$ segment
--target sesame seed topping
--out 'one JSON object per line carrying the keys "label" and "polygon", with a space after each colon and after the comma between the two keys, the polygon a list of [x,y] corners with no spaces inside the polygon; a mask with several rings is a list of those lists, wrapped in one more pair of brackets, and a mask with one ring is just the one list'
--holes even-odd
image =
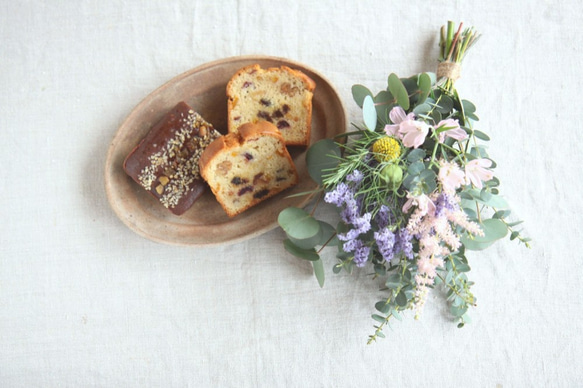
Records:
{"label": "sesame seed topping", "polygon": [[[171,138],[161,146],[161,150],[148,157],[149,165],[142,169],[138,178],[141,184],[145,189],[157,194],[162,204],[169,209],[176,206],[186,193],[192,190],[192,186],[200,177],[198,162],[203,151],[212,141],[220,135],[217,131],[196,112],[190,110],[188,116],[182,118],[179,128],[175,129]],[[165,185],[162,193],[156,189],[159,177],[170,171],[171,175],[167,174],[169,179]],[[207,129],[202,136],[197,135],[203,125]]]}

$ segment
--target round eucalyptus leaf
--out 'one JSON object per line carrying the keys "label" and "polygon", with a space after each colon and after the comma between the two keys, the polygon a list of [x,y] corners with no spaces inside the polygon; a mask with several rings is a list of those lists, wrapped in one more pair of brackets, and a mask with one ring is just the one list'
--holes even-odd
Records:
{"label": "round eucalyptus leaf", "polygon": [[319,256],[317,252],[313,249],[308,250],[297,247],[294,243],[287,239],[282,242],[283,243],[285,250],[298,258],[310,261],[315,261],[319,260]]}
{"label": "round eucalyptus leaf", "polygon": [[440,99],[438,101],[436,110],[443,114],[447,114],[452,111],[454,104],[453,100],[448,96],[444,94],[442,94]]}
{"label": "round eucalyptus leaf", "polygon": [[362,85],[357,84],[352,86],[352,92],[353,98],[357,105],[362,108],[364,99],[366,96],[370,96],[374,95],[372,93],[369,89]]}
{"label": "round eucalyptus leaf", "polygon": [[408,170],[407,169],[408,174],[413,175],[415,176],[420,174],[424,169],[425,171],[425,166],[423,162],[420,160],[419,160],[409,165]]}
{"label": "round eucalyptus leaf", "polygon": [[[477,217],[477,213],[475,209],[476,208],[468,208],[464,207],[463,209],[466,214],[467,215],[469,219],[476,219]],[[475,202],[471,202],[474,204],[475,204]]]}
{"label": "round eucalyptus leaf", "polygon": [[460,272],[469,272],[471,269],[469,265],[464,263],[460,263],[460,264],[456,266],[457,271]]}
{"label": "round eucalyptus leaf", "polygon": [[434,109],[431,113],[431,119],[436,123],[437,123],[442,120],[442,114],[436,109]]}
{"label": "round eucalyptus leaf", "polygon": [[418,175],[415,175],[407,174],[404,179],[402,183],[402,186],[406,188],[408,191],[412,191],[416,186],[419,182],[419,178]]}
{"label": "round eucalyptus leaf", "polygon": [[321,228],[315,235],[304,239],[298,239],[293,237],[288,234],[288,239],[292,242],[298,247],[302,249],[311,249],[318,245],[321,245],[320,242],[322,239],[323,230],[322,232]]}
{"label": "round eucalyptus leaf", "polygon": [[396,302],[398,306],[403,307],[407,306],[407,298],[405,294],[402,291],[398,293],[395,298],[395,302]]}
{"label": "round eucalyptus leaf", "polygon": [[384,265],[380,264],[375,264],[374,267],[375,275],[383,277],[386,276],[386,268]]}
{"label": "round eucalyptus leaf", "polygon": [[474,113],[476,110],[476,109],[475,105],[471,102],[467,100],[461,100],[464,112],[467,115]]}
{"label": "round eucalyptus leaf", "polygon": [[389,119],[389,111],[393,108],[394,104],[394,98],[390,92],[383,90],[377,94],[374,98],[375,108],[377,112],[377,116],[378,120],[384,124],[388,124],[390,120]]}
{"label": "round eucalyptus leaf", "polygon": [[426,116],[433,108],[429,103],[425,102],[418,105],[413,109],[413,113],[414,113],[419,116]]}
{"label": "round eucalyptus leaf", "polygon": [[424,102],[428,96],[431,91],[432,85],[432,81],[430,76],[426,73],[423,73],[419,75],[418,84],[420,93],[417,102],[419,104]]}
{"label": "round eucalyptus leaf", "polygon": [[451,314],[456,317],[461,317],[466,313],[468,309],[467,305],[463,306],[459,306],[461,307],[454,306],[451,306],[450,309]]}
{"label": "round eucalyptus leaf", "polygon": [[363,102],[362,109],[363,119],[366,127],[371,131],[375,131],[377,123],[377,113],[374,101],[371,96],[366,96]]}
{"label": "round eucalyptus leaf", "polygon": [[473,132],[474,136],[481,140],[485,141],[489,141],[490,139],[490,138],[487,134],[483,132],[478,130],[474,130]]}
{"label": "round eucalyptus leaf", "polygon": [[290,207],[283,210],[279,213],[278,220],[279,224],[289,237],[299,240],[305,240],[321,234],[321,228],[319,222],[307,212],[302,209],[293,207]]}
{"label": "round eucalyptus leaf", "polygon": [[394,99],[394,98],[390,92],[385,90],[381,90],[373,99],[376,104],[387,104],[391,103]]}
{"label": "round eucalyptus leaf", "polygon": [[466,236],[462,236],[461,241],[466,249],[478,251],[486,249],[496,241],[506,236],[508,232],[507,226],[500,219],[488,219],[479,224],[485,236],[475,236],[473,239]]}
{"label": "round eucalyptus leaf", "polygon": [[312,261],[313,270],[316,277],[321,288],[322,287],[324,286],[325,277],[325,273],[322,260],[318,259],[319,260]]}
{"label": "round eucalyptus leaf", "polygon": [[340,243],[337,237],[335,228],[331,225],[323,221],[318,220],[322,233],[320,239],[317,245],[322,245],[326,244],[328,246],[336,246]]}
{"label": "round eucalyptus leaf", "polygon": [[341,154],[340,148],[336,142],[331,139],[323,139],[310,146],[306,153],[306,162],[309,175],[315,182],[321,185],[323,180],[323,176],[324,176],[338,165]]}
{"label": "round eucalyptus leaf", "polygon": [[380,312],[384,314],[388,314],[390,310],[390,305],[385,301],[380,301],[375,304],[375,308]]}
{"label": "round eucalyptus leaf", "polygon": [[409,95],[411,95],[418,92],[419,91],[418,82],[418,75],[416,75],[409,78],[402,78],[400,79],[401,81],[405,87]]}
{"label": "round eucalyptus leaf", "polygon": [[420,148],[416,148],[418,149],[414,149],[408,153],[406,158],[409,162],[413,163],[419,161],[421,161],[426,155],[426,151]]}
{"label": "round eucalyptus leaf", "polygon": [[424,169],[419,175],[419,177],[421,181],[423,187],[423,191],[428,194],[433,192],[436,188],[437,186],[436,179],[436,175],[433,171],[429,169]]}
{"label": "round eucalyptus leaf", "polygon": [[488,199],[484,201],[481,197],[479,201],[488,206],[495,209],[500,210],[509,209],[509,206],[508,202],[501,196],[492,193],[488,195]]}
{"label": "round eucalyptus leaf", "polygon": [[425,181],[435,180],[436,179],[436,175],[434,171],[430,169],[424,169],[419,175],[422,180]]}
{"label": "round eucalyptus leaf", "polygon": [[479,117],[476,115],[472,113],[473,114],[467,114],[466,117],[471,120],[474,121],[479,121]]}
{"label": "round eucalyptus leaf", "polygon": [[396,98],[398,105],[402,107],[404,110],[408,110],[410,106],[408,93],[406,87],[396,74],[393,73],[389,75],[388,82],[388,88],[392,95]]}
{"label": "round eucalyptus leaf", "polygon": [[386,286],[391,289],[395,289],[399,288],[402,284],[401,276],[397,273],[393,273],[387,277],[387,279],[385,283]]}

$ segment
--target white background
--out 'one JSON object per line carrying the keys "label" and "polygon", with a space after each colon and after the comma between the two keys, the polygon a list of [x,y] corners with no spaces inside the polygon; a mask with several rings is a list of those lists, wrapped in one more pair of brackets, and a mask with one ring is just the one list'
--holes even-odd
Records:
{"label": "white background", "polygon": [[[124,1],[4,1],[0,6],[0,189],[0,387],[76,387],[339,386],[478,387],[583,386],[582,357],[582,254],[579,242],[583,208],[581,200],[582,131],[580,66],[583,61],[581,14],[583,3],[577,0],[553,1],[317,1],[274,2],[245,0],[150,2]],[[488,251],[469,256],[478,304],[472,312],[472,323],[460,330],[451,322],[441,293],[432,293],[421,321],[410,315],[387,331],[387,338],[373,345],[366,345],[367,336],[373,332],[374,304],[381,294],[366,270],[351,275],[332,275],[333,253],[325,257],[327,284],[320,290],[309,266],[283,252],[281,229],[239,244],[203,249],[163,245],[146,240],[125,227],[108,206],[103,177],[106,152],[116,130],[135,105],[156,88],[178,74],[210,61],[238,55],[260,54],[284,57],[306,64],[324,74],[339,91],[352,121],[358,122],[360,111],[352,101],[350,87],[357,82],[377,91],[385,88],[388,73],[404,76],[436,69],[438,28],[449,20],[475,26],[484,36],[467,56],[458,86],[461,95],[477,104],[480,129],[491,135],[490,155],[497,161],[503,192],[534,243],[530,250],[504,239]]]}

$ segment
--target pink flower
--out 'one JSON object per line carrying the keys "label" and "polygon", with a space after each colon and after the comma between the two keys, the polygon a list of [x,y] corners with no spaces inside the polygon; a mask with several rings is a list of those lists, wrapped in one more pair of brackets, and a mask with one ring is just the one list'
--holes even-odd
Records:
{"label": "pink flower", "polygon": [[486,169],[492,165],[492,161],[488,159],[474,159],[467,163],[465,167],[466,184],[472,184],[479,189],[483,188],[482,181],[487,181],[493,178],[493,172]]}
{"label": "pink flower", "polygon": [[426,137],[429,131],[430,127],[427,123],[420,121],[412,120],[408,120],[400,124],[399,133],[403,135],[402,141],[404,146],[409,147],[417,148],[424,143]]}
{"label": "pink flower", "polygon": [[443,131],[439,133],[439,142],[443,144],[445,137],[449,137],[455,139],[459,141],[466,139],[468,136],[466,132],[459,126],[458,120],[450,119],[442,120],[438,123],[435,129],[436,131],[441,130]]}
{"label": "pink flower", "polygon": [[389,113],[389,118],[393,124],[387,124],[385,127],[385,131],[388,136],[398,137],[400,140],[401,136],[399,130],[402,123],[414,119],[414,114],[410,113],[407,115],[403,108],[399,106],[395,106]]}
{"label": "pink flower", "polygon": [[465,180],[465,176],[463,171],[459,168],[455,162],[449,162],[442,160],[440,162],[440,167],[438,175],[438,178],[443,188],[446,193],[454,193],[456,189],[462,185]]}
{"label": "pink flower", "polygon": [[422,216],[428,213],[434,214],[435,210],[435,206],[431,199],[427,195],[423,194],[419,195],[420,196],[415,196],[408,192],[407,196],[408,200],[403,206],[402,211],[406,214],[412,206],[416,206],[420,211]]}

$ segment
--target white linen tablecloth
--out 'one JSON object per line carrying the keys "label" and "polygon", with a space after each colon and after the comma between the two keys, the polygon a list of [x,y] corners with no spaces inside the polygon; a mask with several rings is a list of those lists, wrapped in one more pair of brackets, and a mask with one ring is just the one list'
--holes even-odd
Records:
{"label": "white linen tablecloth", "polygon": [[[581,195],[582,127],[580,118],[583,3],[577,0],[555,1],[324,1],[271,2],[255,0],[148,2],[126,1],[29,1],[0,3],[0,130],[2,135],[0,229],[0,387],[184,387],[241,386],[338,387],[342,386],[449,387],[581,387],[583,271],[579,229],[583,221]],[[157,87],[182,72],[219,58],[255,54],[285,57],[305,64],[324,74],[339,91],[352,122],[360,122],[360,111],[352,100],[350,87],[358,82],[376,91],[383,89],[391,71],[403,76],[436,69],[438,30],[448,19],[474,26],[484,35],[465,60],[459,92],[477,105],[481,128],[492,136],[489,152],[497,162],[503,193],[535,242],[530,250],[504,239],[488,251],[469,255],[478,305],[471,313],[473,322],[460,330],[450,321],[442,294],[433,292],[421,321],[409,315],[386,331],[387,338],[367,347],[367,336],[373,332],[374,305],[380,294],[366,271],[333,275],[334,254],[325,255],[327,282],[321,290],[307,265],[282,250],[283,233],[279,228],[247,242],[208,248],[177,247],[151,242],[130,231],[113,213],[105,196],[103,175],[106,152],[116,130],[135,105]]]}

